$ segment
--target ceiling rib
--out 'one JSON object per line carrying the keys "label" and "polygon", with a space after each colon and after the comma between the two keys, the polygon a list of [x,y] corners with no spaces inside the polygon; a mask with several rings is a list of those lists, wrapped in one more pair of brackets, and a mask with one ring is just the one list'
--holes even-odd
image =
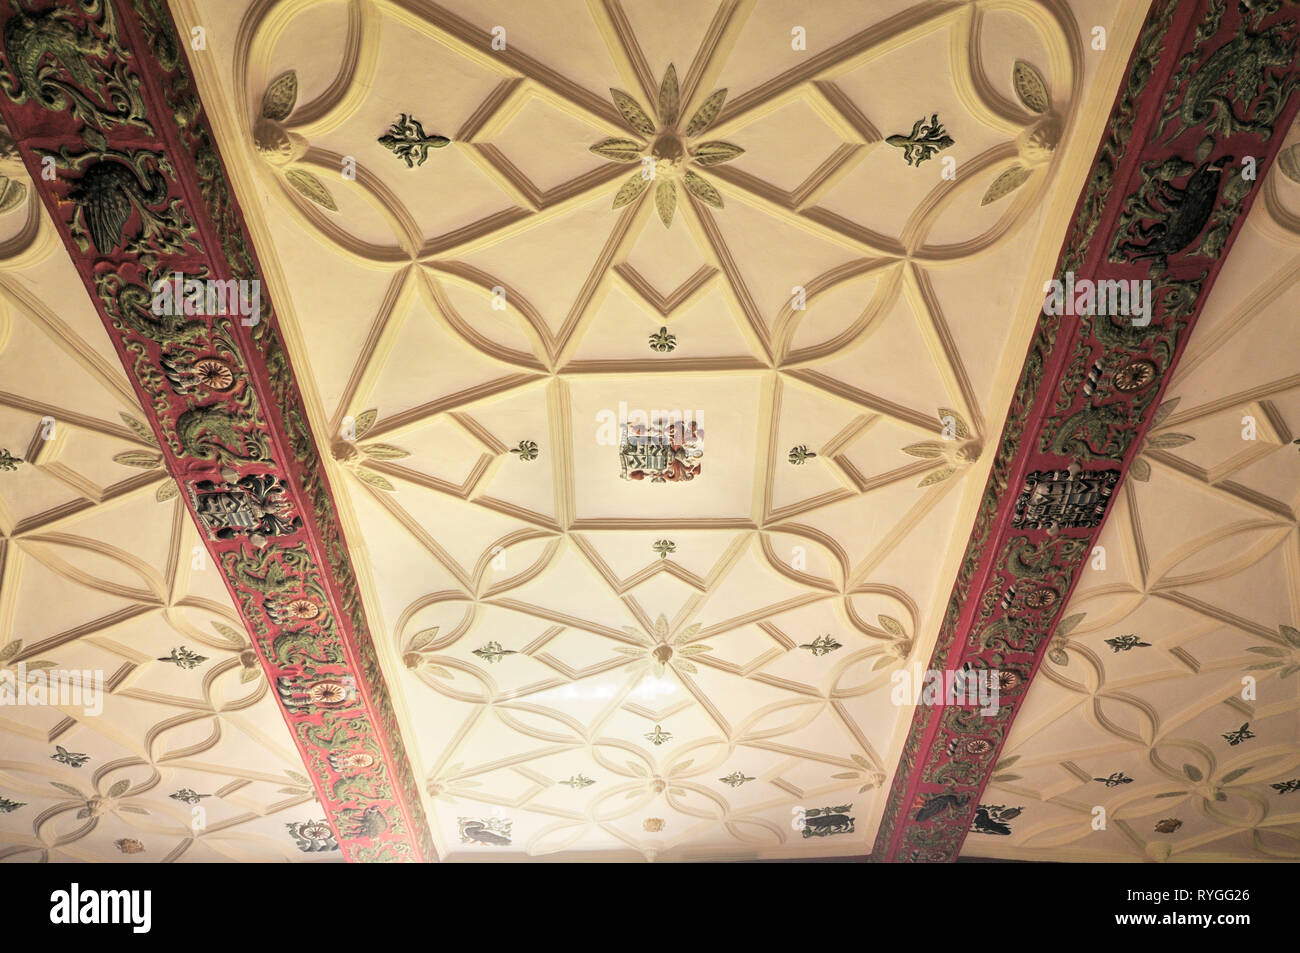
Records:
{"label": "ceiling rib", "polygon": [[[238,203],[230,187],[173,21],[163,0],[84,0],[78,5],[35,1],[0,9],[0,29],[6,39],[0,112],[127,371],[214,562],[232,593],[346,860],[436,860],[423,809],[373,648],[332,494]],[[158,281],[179,272],[186,278],[242,282],[246,303],[259,299],[261,307],[185,315],[151,308]]]}
{"label": "ceiling rib", "polygon": [[[1041,313],[929,667],[933,671],[988,669],[1004,681],[995,715],[982,717],[977,706],[917,705],[871,855],[876,862],[956,860],[1011,725],[1084,563],[1090,559],[1107,506],[1101,487],[1112,486],[1110,501],[1141,445],[1155,409],[1225,258],[1298,109],[1296,51],[1300,28],[1294,7],[1209,0],[1194,4],[1157,0],[1148,15],[1060,257],[1056,278],[1150,282],[1150,324],[1134,326],[1129,317]],[[1260,55],[1274,65],[1243,72]]]}

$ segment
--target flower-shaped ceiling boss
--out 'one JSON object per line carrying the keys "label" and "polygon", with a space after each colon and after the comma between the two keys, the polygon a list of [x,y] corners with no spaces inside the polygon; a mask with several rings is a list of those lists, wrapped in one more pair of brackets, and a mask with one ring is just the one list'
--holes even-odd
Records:
{"label": "flower-shaped ceiling boss", "polygon": [[641,168],[620,187],[613,204],[615,209],[628,205],[644,192],[651,182],[657,182],[654,203],[665,228],[671,224],[677,203],[677,182],[681,182],[688,192],[715,208],[723,208],[723,200],[717,189],[691,168],[712,166],[734,159],[745,151],[741,147],[722,141],[691,142],[710,128],[720,111],[728,90],[722,89],[711,94],[690,119],[684,131],[679,129],[680,94],[675,68],[670,63],[660,86],[657,125],[633,98],[623,91],[611,88],[613,101],[628,123],[644,139],[607,138],[589,148],[599,156],[624,163],[641,163]]}

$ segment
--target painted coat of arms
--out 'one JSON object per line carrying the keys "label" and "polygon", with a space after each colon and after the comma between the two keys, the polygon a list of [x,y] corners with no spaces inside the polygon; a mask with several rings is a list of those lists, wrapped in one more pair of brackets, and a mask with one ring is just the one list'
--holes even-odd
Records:
{"label": "painted coat of arms", "polygon": [[1026,476],[1024,487],[1017,501],[1011,527],[1033,529],[1090,528],[1100,525],[1119,475],[1119,470],[1084,471],[1075,463],[1068,470],[1034,471]]}
{"label": "painted coat of arms", "polygon": [[255,545],[262,545],[268,537],[289,535],[303,528],[301,518],[292,514],[292,505],[285,495],[285,481],[267,473],[240,477],[233,471],[223,470],[221,482],[209,480],[197,481],[187,487],[195,511],[211,538],[226,540],[245,534]]}
{"label": "painted coat of arms", "polygon": [[619,437],[620,478],[627,480],[648,480],[652,483],[690,481],[701,473],[704,429],[694,420],[668,422],[658,421],[648,424],[621,423]]}

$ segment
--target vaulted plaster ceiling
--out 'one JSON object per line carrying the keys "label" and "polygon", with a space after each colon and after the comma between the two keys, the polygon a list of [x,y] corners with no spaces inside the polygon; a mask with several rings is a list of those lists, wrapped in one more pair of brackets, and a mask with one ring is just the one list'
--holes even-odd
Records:
{"label": "vaulted plaster ceiling", "polygon": [[[866,854],[914,711],[891,700],[891,673],[929,659],[1043,294],[1147,6],[1115,0],[968,3],[750,2],[171,0],[182,36],[201,27],[207,46],[189,59],[254,242],[336,497],[367,615],[440,859],[675,859]],[[151,438],[126,420],[143,416],[112,348],[38,205],[24,202],[0,217],[0,321],[7,315],[0,441],[32,464],[0,477],[5,554],[0,623],[23,657],[115,672],[104,719],[1,709],[0,794],[42,809],[0,815],[0,849],[19,859],[118,859],[122,837],[142,842],[141,859],[339,859],[293,838],[321,816],[264,677],[242,665],[238,615],[218,576],[191,563],[199,539],[161,469],[146,469]],[[1300,763],[1294,685],[1262,671],[1256,729],[1269,760],[1215,739],[1249,717],[1231,696],[1248,646],[1285,646],[1277,626],[1300,614],[1295,519],[1294,349],[1257,354],[1265,322],[1284,340],[1293,265],[1264,267],[1295,246],[1296,186],[1275,175],[1245,239],[1269,250],[1232,259],[1169,394],[1182,398],[1161,426],[1197,441],[1149,449],[1150,480],[1127,484],[1104,532],[1108,569],[1083,579],[1065,615],[1085,613],[1036,681],[985,800],[1026,807],[1010,838],[969,837],[966,854],[1057,859],[1059,847],[1122,860],[1180,850],[1243,858],[1294,856],[1295,823],[1267,808],[1268,782]],[[687,146],[724,141],[744,151],[723,163],[685,165],[709,186],[677,187],[671,217],[655,198],[674,167],[620,209],[615,197],[640,167],[592,153],[593,144],[630,136],[663,159],[716,89],[724,108]],[[693,415],[703,431],[701,469],[691,481],[620,480],[619,411]],[[1256,836],[1200,799],[1199,788],[1247,764],[1248,803],[1277,830]],[[451,141],[405,160],[379,140],[402,116]],[[855,828],[831,837],[799,836],[800,813],[846,804]],[[205,794],[206,830],[196,832],[178,789]],[[658,130],[642,135],[610,89],[624,90]],[[926,157],[900,141],[929,132],[952,141]],[[193,670],[158,660],[180,645],[208,659]],[[1260,422],[1259,442],[1243,446],[1235,420],[1248,411]],[[55,743],[92,757],[79,769],[49,759]],[[1111,833],[1087,837],[1095,803],[1112,811]],[[671,66],[680,93],[675,124],[660,89]],[[1115,651],[1101,640],[1132,631],[1152,646]],[[101,798],[91,819],[56,782]],[[1171,840],[1150,827],[1178,811],[1187,823]],[[1088,779],[1123,770],[1136,781],[1112,789]],[[40,440],[44,415],[56,418],[57,439]],[[1255,572],[1278,577],[1262,598]]]}

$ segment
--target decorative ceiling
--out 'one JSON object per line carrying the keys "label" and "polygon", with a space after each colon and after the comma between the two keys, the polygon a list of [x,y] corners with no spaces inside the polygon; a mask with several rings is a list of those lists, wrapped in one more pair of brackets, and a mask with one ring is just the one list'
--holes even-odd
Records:
{"label": "decorative ceiling", "polygon": [[[0,149],[0,444],[18,458],[0,477],[0,665],[41,662],[106,673],[103,715],[59,705],[0,709],[0,857],[21,860],[331,860],[379,858],[368,837],[412,842],[406,860],[699,860],[868,855],[914,807],[890,803],[919,712],[894,683],[932,660],[988,484],[1008,416],[1057,258],[1129,70],[1149,4],[1104,0],[933,2],[618,0],[176,0],[82,1],[82,11],[151,49],[162,68],[143,90],[151,107],[196,86],[205,118],[178,109],[171,147],[202,239],[228,250],[245,229],[268,300],[262,329],[230,331],[231,353],[244,352],[274,454],[306,522],[310,607],[336,629],[266,627],[220,556],[278,551],[256,534],[230,543],[195,528],[188,477],[237,482],[172,457],[165,414],[148,414],[86,289],[105,279],[92,260],[118,241],[87,214],[78,268],[67,259],[84,191],[38,191],[39,145]],[[1300,186],[1273,169],[1114,501],[1100,538],[1105,566],[1083,572],[978,802],[963,854],[1021,859],[1295,859],[1300,820],[1284,799],[1299,771],[1300,559],[1296,523],[1300,399],[1285,295],[1299,274]],[[288,687],[298,675],[359,681],[365,720],[343,748]],[[238,392],[239,360],[207,368],[209,390]],[[138,221],[146,242],[152,198],[137,196],[116,230]],[[339,664],[293,669],[329,640]],[[380,792],[348,785],[363,757]],[[45,81],[28,114],[72,85]],[[187,50],[168,55],[167,9]],[[1241,699],[1243,668],[1258,677],[1257,699]]]}

